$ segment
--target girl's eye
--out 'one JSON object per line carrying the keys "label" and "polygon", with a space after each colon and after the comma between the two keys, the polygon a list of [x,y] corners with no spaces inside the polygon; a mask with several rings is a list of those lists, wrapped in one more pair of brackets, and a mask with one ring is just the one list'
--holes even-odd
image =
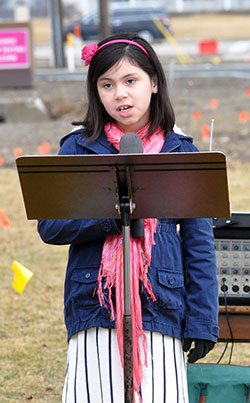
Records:
{"label": "girl's eye", "polygon": [[127,82],[129,84],[134,84],[135,83],[135,79],[128,79]]}
{"label": "girl's eye", "polygon": [[112,87],[112,84],[110,83],[106,83],[105,85],[104,83],[104,88],[107,88],[108,89]]}

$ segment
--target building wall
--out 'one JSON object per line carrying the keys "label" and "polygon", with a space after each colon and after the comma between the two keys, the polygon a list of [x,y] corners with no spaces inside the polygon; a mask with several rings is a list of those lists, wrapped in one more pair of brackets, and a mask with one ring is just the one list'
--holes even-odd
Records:
{"label": "building wall", "polygon": [[211,11],[216,11],[245,10],[250,10],[250,0],[175,0],[163,0],[166,7],[169,12],[188,12]]}

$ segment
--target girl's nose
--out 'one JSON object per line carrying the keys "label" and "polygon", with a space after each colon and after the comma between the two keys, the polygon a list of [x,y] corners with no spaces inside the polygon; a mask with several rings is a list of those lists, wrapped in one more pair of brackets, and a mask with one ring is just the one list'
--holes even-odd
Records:
{"label": "girl's nose", "polygon": [[115,97],[116,99],[120,99],[126,97],[127,97],[127,92],[126,88],[122,85],[117,85],[115,93]]}

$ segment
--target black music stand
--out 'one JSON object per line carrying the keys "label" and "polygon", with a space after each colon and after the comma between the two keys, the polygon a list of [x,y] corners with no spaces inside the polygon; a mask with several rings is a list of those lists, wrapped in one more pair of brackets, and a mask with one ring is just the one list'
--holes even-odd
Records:
{"label": "black music stand", "polygon": [[183,218],[206,217],[230,217],[225,154],[218,152],[200,152],[196,153],[124,154],[102,155],[48,156],[27,156],[19,157],[16,162],[28,219],[56,219],[121,218],[123,239],[124,293],[124,364],[125,402],[133,402],[132,356],[130,302],[130,271],[129,252],[130,218]]}

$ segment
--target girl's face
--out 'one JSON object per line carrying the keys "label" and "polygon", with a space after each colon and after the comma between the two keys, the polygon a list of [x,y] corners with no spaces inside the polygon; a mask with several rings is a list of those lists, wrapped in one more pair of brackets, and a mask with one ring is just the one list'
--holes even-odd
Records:
{"label": "girl's face", "polygon": [[100,100],[109,115],[112,117],[125,133],[137,131],[143,127],[149,122],[150,114],[150,103],[152,94],[157,92],[157,84],[156,80],[152,80],[146,72],[136,65],[133,64],[126,59],[120,61],[98,78],[97,87]]}

